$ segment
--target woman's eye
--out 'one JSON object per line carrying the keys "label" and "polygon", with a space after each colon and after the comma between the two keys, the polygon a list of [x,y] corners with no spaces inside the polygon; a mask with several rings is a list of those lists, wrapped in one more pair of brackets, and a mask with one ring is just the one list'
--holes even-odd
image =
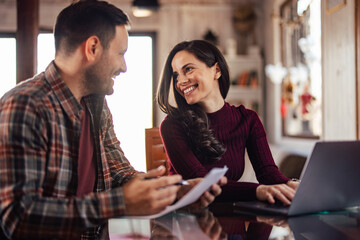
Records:
{"label": "woman's eye", "polygon": [[191,67],[187,67],[186,69],[185,67],[185,72],[189,72],[194,69]]}
{"label": "woman's eye", "polygon": [[178,76],[178,74],[176,73],[173,74],[173,79],[176,80],[177,80]]}

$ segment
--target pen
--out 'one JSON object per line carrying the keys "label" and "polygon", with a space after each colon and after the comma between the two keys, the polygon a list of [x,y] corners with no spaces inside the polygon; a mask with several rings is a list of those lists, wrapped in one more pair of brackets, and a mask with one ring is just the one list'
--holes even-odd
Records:
{"label": "pen", "polygon": [[[183,186],[186,185],[190,185],[188,181],[184,180],[180,180],[180,181],[174,184],[175,185],[179,185]],[[142,179],[147,180],[154,179],[158,177],[145,177]]]}
{"label": "pen", "polygon": [[190,185],[188,181],[184,180],[182,180],[176,183],[174,184],[177,185]]}

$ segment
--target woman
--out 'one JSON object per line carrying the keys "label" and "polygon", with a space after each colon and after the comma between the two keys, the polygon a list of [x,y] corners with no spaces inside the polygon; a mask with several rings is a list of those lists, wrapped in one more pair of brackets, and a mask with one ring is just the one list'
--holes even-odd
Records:
{"label": "woman", "polygon": [[[245,201],[258,199],[272,203],[277,199],[286,204],[290,204],[295,192],[297,184],[280,173],[271,155],[264,128],[257,114],[241,105],[237,107],[231,105],[224,100],[228,92],[230,84],[228,67],[224,58],[217,47],[206,41],[200,40],[196,40],[188,42],[182,42],[175,46],[168,56],[158,90],[157,99],[160,109],[167,114],[160,127],[161,134],[170,162],[170,173],[177,173],[182,175],[184,179],[203,177],[214,167],[221,167],[226,165],[230,168],[226,174],[229,183],[223,187],[223,192],[217,199],[228,201],[236,201],[241,200]],[[238,182],[244,171],[245,150],[246,148],[259,183]],[[172,100],[169,95],[172,90],[174,94],[175,103],[171,104]]]}

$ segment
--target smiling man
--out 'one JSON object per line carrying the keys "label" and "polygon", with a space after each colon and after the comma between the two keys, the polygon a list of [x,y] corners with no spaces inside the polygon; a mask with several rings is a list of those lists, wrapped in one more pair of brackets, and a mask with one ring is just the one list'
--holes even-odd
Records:
{"label": "smiling man", "polygon": [[[54,31],[56,54],[55,58],[42,73],[21,83],[3,96],[0,101],[0,237],[12,239],[108,239],[107,222],[109,218],[124,216],[154,214],[164,209],[186,190],[174,184],[181,180],[181,176],[177,175],[145,180],[163,175],[166,169],[159,168],[146,173],[138,173],[130,164],[126,158],[115,135],[110,111],[105,100],[105,96],[113,93],[114,77],[126,71],[125,55],[128,44],[128,17],[121,10],[110,4],[98,1],[80,1],[64,9],[58,16]],[[207,207],[221,191],[220,186],[214,183],[210,192],[205,192],[198,201],[198,205]],[[193,187],[201,179],[195,179],[190,182]]]}

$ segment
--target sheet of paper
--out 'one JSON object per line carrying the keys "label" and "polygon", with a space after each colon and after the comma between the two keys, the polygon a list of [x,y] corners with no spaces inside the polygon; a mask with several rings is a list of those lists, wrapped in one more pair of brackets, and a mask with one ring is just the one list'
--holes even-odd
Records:
{"label": "sheet of paper", "polygon": [[152,215],[138,216],[132,218],[144,218],[148,219],[152,218],[156,218],[166,214],[170,212],[186,206],[194,202],[199,199],[199,198],[204,192],[210,188],[212,184],[217,183],[220,179],[225,174],[228,169],[226,165],[222,168],[213,168],[204,178],[201,182],[200,182],[178,201],[174,204],[169,206],[161,212],[157,214]]}

